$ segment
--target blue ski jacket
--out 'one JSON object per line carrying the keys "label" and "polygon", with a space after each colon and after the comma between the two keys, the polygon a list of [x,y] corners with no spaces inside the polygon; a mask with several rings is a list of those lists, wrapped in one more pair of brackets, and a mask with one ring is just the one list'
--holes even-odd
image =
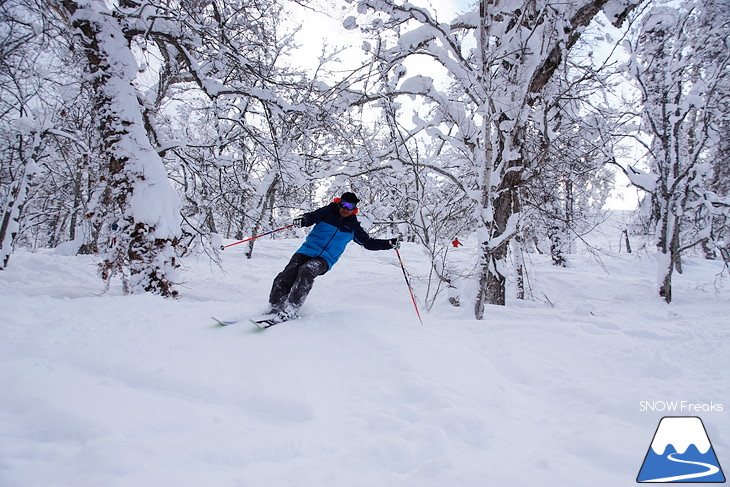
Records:
{"label": "blue ski jacket", "polygon": [[387,250],[392,248],[389,240],[372,238],[365,232],[354,214],[348,216],[344,218],[340,215],[337,202],[328,205],[303,215],[303,226],[315,225],[307,237],[305,243],[296,251],[311,257],[322,257],[327,262],[329,269],[335,264],[342,254],[350,241],[354,241],[369,250]]}

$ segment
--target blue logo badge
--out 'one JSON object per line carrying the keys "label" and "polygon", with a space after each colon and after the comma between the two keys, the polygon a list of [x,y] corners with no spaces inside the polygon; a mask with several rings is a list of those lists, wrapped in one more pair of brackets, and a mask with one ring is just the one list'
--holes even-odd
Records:
{"label": "blue logo badge", "polygon": [[637,478],[638,483],[665,483],[676,482],[699,483],[722,483],[726,480],[701,419],[697,417],[664,417],[660,421]]}

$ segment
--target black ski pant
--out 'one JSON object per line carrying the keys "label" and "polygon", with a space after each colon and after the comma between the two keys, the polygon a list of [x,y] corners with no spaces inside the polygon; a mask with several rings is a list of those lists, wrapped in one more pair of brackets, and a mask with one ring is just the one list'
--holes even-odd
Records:
{"label": "black ski pant", "polygon": [[304,302],[313,285],[314,279],[328,270],[328,264],[323,258],[319,257],[314,258],[300,253],[295,253],[286,266],[274,279],[269,299],[272,312],[286,311],[296,313]]}

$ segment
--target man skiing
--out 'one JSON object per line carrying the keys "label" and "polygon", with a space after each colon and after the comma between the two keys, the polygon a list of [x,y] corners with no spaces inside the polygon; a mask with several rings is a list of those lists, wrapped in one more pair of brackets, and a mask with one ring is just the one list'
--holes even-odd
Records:
{"label": "man skiing", "polygon": [[399,238],[383,239],[372,239],[362,228],[355,215],[358,211],[357,204],[360,201],[353,192],[345,192],[332,203],[294,219],[293,222],[296,227],[307,227],[314,225],[305,242],[292,257],[284,269],[274,279],[269,299],[270,305],[269,318],[263,321],[270,325],[295,318],[312,287],[315,278],[327,272],[337,261],[350,241],[354,241],[369,250],[386,250],[400,247]]}

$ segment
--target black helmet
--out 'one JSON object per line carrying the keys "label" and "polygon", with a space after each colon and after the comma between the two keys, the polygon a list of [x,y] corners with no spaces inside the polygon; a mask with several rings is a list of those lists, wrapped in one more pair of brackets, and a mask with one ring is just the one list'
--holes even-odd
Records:
{"label": "black helmet", "polygon": [[343,193],[340,199],[340,200],[349,202],[355,204],[356,204],[360,201],[354,193],[350,192],[347,192]]}

